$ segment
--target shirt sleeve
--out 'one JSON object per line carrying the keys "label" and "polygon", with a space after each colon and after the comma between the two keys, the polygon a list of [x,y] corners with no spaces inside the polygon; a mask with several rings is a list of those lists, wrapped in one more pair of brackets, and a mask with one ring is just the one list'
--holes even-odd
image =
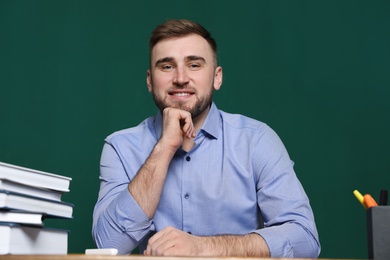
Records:
{"label": "shirt sleeve", "polygon": [[98,200],[95,206],[93,217],[93,227],[92,232],[95,242],[99,248],[114,248],[118,249],[119,254],[129,254],[137,247],[144,237],[148,235],[154,228],[152,221],[146,215],[133,198],[127,188],[130,181],[125,171],[121,161],[114,147],[110,143],[105,143],[101,157],[100,168],[100,181],[101,185]]}
{"label": "shirt sleeve", "polygon": [[253,153],[255,157],[253,160],[255,166],[258,170],[257,191],[258,204],[264,220],[264,228],[255,231],[265,239],[270,251],[271,257],[317,258],[320,252],[320,246],[313,213],[307,196],[293,169],[294,164],[291,160],[282,142],[275,132],[267,126],[260,138]]}

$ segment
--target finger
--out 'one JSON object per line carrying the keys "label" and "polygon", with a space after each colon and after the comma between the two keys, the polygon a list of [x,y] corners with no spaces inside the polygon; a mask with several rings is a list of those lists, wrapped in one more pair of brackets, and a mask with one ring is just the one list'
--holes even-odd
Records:
{"label": "finger", "polygon": [[186,138],[192,138],[194,133],[194,128],[193,126],[189,126],[185,129],[183,129],[183,133]]}
{"label": "finger", "polygon": [[174,241],[169,239],[161,238],[160,239],[151,244],[148,245],[147,248],[144,253],[145,255],[154,256],[161,256],[166,254],[169,250],[173,248],[174,244]]}
{"label": "finger", "polygon": [[175,244],[175,241],[170,239],[164,239],[155,249],[153,253],[154,256],[161,256],[168,255],[170,251],[174,248]]}
{"label": "finger", "polygon": [[187,117],[183,119],[182,120],[182,130],[185,135],[187,138],[191,138],[195,137],[195,131],[193,123],[191,117]]}
{"label": "finger", "polygon": [[145,255],[157,255],[157,251],[160,246],[164,241],[164,237],[165,237],[168,230],[170,230],[167,228],[165,228],[160,231],[154,234],[148,241],[147,247],[145,251],[146,251]]}

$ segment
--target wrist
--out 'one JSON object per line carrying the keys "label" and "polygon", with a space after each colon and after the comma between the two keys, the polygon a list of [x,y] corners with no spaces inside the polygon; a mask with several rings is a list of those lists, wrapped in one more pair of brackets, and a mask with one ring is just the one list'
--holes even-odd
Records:
{"label": "wrist", "polygon": [[152,154],[158,155],[158,158],[167,160],[170,162],[176,152],[178,148],[176,148],[172,146],[167,144],[162,140],[160,139],[156,144],[153,149]]}

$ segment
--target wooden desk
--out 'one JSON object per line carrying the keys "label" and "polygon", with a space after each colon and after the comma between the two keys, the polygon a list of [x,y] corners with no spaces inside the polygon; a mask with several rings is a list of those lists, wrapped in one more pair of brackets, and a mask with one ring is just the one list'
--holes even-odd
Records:
{"label": "wooden desk", "polygon": [[[67,255],[0,255],[0,260],[47,260],[98,260],[102,259],[107,260],[222,260],[275,260],[276,258],[265,258],[249,257],[245,258],[241,257],[154,257],[139,255],[117,256],[95,255],[73,254]],[[305,257],[305,259],[299,258],[294,258],[295,260],[311,260]],[[283,260],[292,260],[285,258],[278,258],[276,259]],[[322,258],[318,260],[337,260],[335,259],[322,259]],[[346,258],[342,260],[347,260]],[[312,260],[316,259],[311,259]]]}

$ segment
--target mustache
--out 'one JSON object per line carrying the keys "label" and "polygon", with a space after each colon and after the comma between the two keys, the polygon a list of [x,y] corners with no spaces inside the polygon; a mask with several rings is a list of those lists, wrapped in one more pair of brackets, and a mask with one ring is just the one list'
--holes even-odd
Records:
{"label": "mustache", "polygon": [[174,89],[175,88],[177,88],[182,89],[187,87],[188,86],[188,82],[185,83],[175,82],[173,84]]}
{"label": "mustache", "polygon": [[197,93],[197,92],[196,88],[194,88],[187,85],[189,84],[182,84],[178,85],[174,84],[173,86],[168,89],[168,93],[172,93],[178,91],[187,91],[191,93]]}

